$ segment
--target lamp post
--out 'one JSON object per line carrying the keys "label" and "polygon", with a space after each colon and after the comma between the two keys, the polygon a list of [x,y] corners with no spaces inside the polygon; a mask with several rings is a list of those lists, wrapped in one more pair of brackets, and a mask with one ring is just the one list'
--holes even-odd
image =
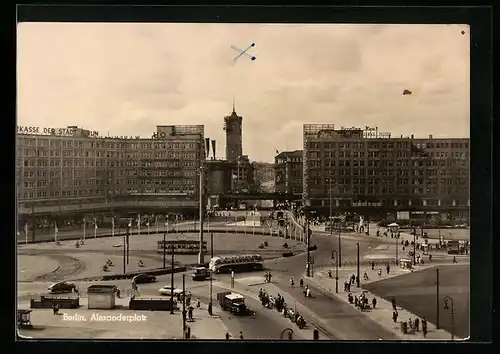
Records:
{"label": "lamp post", "polygon": [[341,254],[342,256],[341,249],[341,224],[339,221],[338,238],[338,258],[339,268],[341,268]]}
{"label": "lamp post", "polygon": [[[444,309],[447,310],[449,309],[451,312],[451,322],[452,327],[451,332],[451,340],[454,340],[454,329],[455,331],[454,324],[454,305],[453,300],[450,296],[446,296],[443,298],[444,304]],[[451,307],[448,306],[448,302],[452,303],[451,304]]]}
{"label": "lamp post", "polygon": [[305,228],[304,232],[306,236],[307,257],[306,270],[306,276],[309,277],[310,277],[310,237],[309,220],[307,215],[305,212]]}
{"label": "lamp post", "polygon": [[332,258],[335,259],[336,270],[335,279],[335,290],[337,294],[338,292],[338,267],[339,263],[338,258],[338,254],[337,250],[332,250]]}
{"label": "lamp post", "polygon": [[359,242],[356,244],[357,248],[357,277],[356,279],[358,289],[360,286],[360,255]]}
{"label": "lamp post", "polygon": [[[170,314],[174,314],[174,308],[173,304],[174,298],[174,245],[172,242],[171,247],[171,292],[171,305]],[[185,295],[183,292],[183,297],[184,299]]]}
{"label": "lamp post", "polygon": [[163,237],[163,243],[162,248],[163,246],[163,269],[166,269],[166,232],[164,232]]}
{"label": "lamp post", "polygon": [[436,271],[436,329],[440,329],[440,295],[439,291],[440,286],[439,273],[439,268],[437,268]]}
{"label": "lamp post", "polygon": [[[210,308],[212,308],[212,304],[213,290],[212,288],[213,282],[212,272],[209,267],[210,284],[210,288],[209,293],[210,301],[209,299]],[[210,235],[211,239],[211,258],[212,260],[214,256],[213,241],[213,231]]]}
{"label": "lamp post", "polygon": [[[182,305],[183,307],[182,311],[182,315],[183,323],[182,321],[183,327],[183,338],[186,339],[186,306],[185,287],[185,274],[182,274],[182,287],[183,301]],[[173,289],[172,292],[173,294]]]}
{"label": "lamp post", "polygon": [[332,199],[332,182],[331,177],[329,180],[328,178],[329,186],[329,211],[330,229],[330,234],[333,238],[333,221],[332,216],[333,212]]}
{"label": "lamp post", "polygon": [[200,265],[205,263],[204,262],[203,237],[203,219],[204,215],[203,194],[203,178],[204,174],[203,167],[201,164],[199,172],[199,221],[200,225],[199,242],[199,249],[198,262]]}
{"label": "lamp post", "polygon": [[413,265],[416,265],[416,227],[414,227],[413,230]]}

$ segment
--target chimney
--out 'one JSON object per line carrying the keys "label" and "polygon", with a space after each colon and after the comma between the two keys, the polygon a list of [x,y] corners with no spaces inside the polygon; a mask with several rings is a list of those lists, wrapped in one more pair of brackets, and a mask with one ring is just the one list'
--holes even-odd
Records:
{"label": "chimney", "polygon": [[216,160],[216,141],[214,140],[211,141],[213,156],[213,160]]}
{"label": "chimney", "polygon": [[411,135],[411,139],[414,139],[414,135],[412,133]]}
{"label": "chimney", "polygon": [[429,139],[433,139],[433,135],[431,134],[429,134]]}

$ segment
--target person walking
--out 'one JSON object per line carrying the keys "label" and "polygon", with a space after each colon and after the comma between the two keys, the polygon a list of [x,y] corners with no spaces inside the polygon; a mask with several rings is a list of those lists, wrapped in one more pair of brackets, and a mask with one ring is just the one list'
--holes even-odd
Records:
{"label": "person walking", "polygon": [[240,331],[239,334],[239,339],[242,340],[244,339],[242,331]]}
{"label": "person walking", "polygon": [[418,317],[416,317],[414,322],[415,330],[416,331],[418,332],[419,330],[420,321]]}
{"label": "person walking", "polygon": [[391,302],[393,310],[393,311],[397,311],[396,300],[394,296],[391,298]]}
{"label": "person walking", "polygon": [[375,263],[372,259],[371,265],[371,269],[374,270],[375,268]]}
{"label": "person walking", "polygon": [[226,340],[229,340],[230,339],[230,335],[229,332],[226,332],[225,337]]}
{"label": "person walking", "polygon": [[454,255],[453,257],[453,262],[454,264],[457,263],[456,257]]}
{"label": "person walking", "polygon": [[194,321],[193,320],[193,307],[190,306],[188,309],[188,317],[190,322]]}
{"label": "person walking", "polygon": [[422,320],[422,330],[424,338],[426,338],[427,334],[427,322],[425,318],[425,316]]}
{"label": "person walking", "polygon": [[374,309],[376,308],[377,301],[375,297],[372,299],[373,310]]}
{"label": "person walking", "polygon": [[393,322],[396,323],[397,323],[398,315],[397,311],[393,311],[393,316],[392,314]]}
{"label": "person walking", "polygon": [[387,274],[391,273],[390,272],[390,265],[388,262],[386,268]]}

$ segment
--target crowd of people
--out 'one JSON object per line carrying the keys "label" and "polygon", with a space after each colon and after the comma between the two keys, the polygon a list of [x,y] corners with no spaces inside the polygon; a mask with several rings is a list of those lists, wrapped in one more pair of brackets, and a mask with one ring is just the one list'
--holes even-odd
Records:
{"label": "crowd of people", "polygon": [[276,297],[275,297],[265,291],[267,290],[261,288],[259,291],[259,299],[263,307],[270,309],[274,309],[283,315],[283,317],[290,319],[294,323],[301,329],[306,326],[306,322],[304,318],[295,310],[288,307],[283,297],[278,293]]}

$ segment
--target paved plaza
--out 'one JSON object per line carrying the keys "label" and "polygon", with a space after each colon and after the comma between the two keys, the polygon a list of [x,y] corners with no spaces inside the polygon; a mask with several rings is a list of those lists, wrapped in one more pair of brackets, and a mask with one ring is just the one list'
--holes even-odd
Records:
{"label": "paved plaza", "polygon": [[[53,242],[23,245],[18,246],[19,259],[18,257],[19,281],[53,281],[65,279],[79,279],[90,277],[123,273],[123,237],[87,239],[84,245],[78,248],[75,247],[75,241],[61,241],[58,247]],[[297,253],[304,251],[305,247],[302,243],[293,239],[285,239],[277,237],[247,234],[214,233],[214,255],[253,253],[261,254],[266,259],[281,257],[284,251],[291,251]],[[126,268],[126,272],[132,272],[163,267],[163,255],[157,252],[157,242],[163,239],[163,235],[132,235],[129,240],[130,244],[129,262]],[[197,264],[197,254],[190,255],[174,254],[176,264]],[[198,234],[169,234],[167,240],[198,240]],[[102,267],[109,258],[115,265],[107,272],[103,271]],[[205,234],[208,247],[206,261],[210,260],[210,234]],[[170,264],[171,257],[168,253],[166,257],[167,264]],[[140,259],[144,262],[144,267],[137,266]],[[261,249],[258,247],[266,241],[268,245]],[[289,246],[286,250],[283,246],[284,242]]]}
{"label": "paved plaza", "polygon": [[[34,338],[57,339],[182,339],[182,320],[181,311],[176,311],[173,315],[168,311],[146,311],[128,310],[129,298],[116,299],[117,308],[110,310],[88,310],[87,305],[87,298],[80,298],[81,307],[77,309],[61,309],[59,315],[53,315],[52,309],[36,309],[31,312],[31,320],[34,329],[22,329],[18,332],[24,336]],[[191,329],[192,339],[224,339],[227,328],[220,319],[220,309],[214,309],[214,316],[209,316],[206,310],[195,308],[193,316],[194,321],[186,323]],[[29,303],[21,303],[18,308],[29,308]]]}

